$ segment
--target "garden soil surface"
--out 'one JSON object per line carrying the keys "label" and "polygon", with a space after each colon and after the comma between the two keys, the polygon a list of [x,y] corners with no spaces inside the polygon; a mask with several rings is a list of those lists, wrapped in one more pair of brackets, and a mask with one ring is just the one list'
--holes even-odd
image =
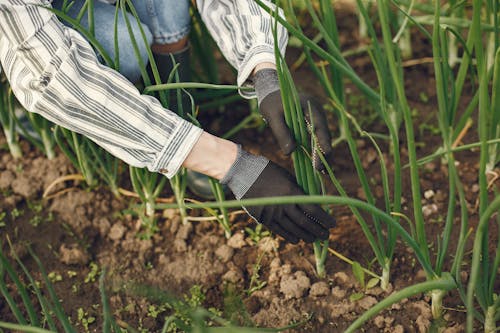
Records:
{"label": "garden soil surface", "polygon": [[[159,231],[150,239],[141,239],[141,221],[129,210],[137,203],[136,199],[124,195],[117,199],[105,188],[88,189],[81,181],[60,182],[45,199],[42,194],[50,184],[61,177],[77,173],[67,158],[61,154],[50,161],[26,142],[22,142],[24,154],[22,159],[14,160],[4,148],[0,156],[0,211],[6,212],[5,225],[0,227],[0,240],[4,253],[15,252],[27,266],[38,282],[42,280],[39,270],[27,249],[28,244],[38,256],[49,273],[66,312],[81,333],[85,331],[77,309],[83,309],[85,318],[97,318],[88,327],[89,332],[100,332],[102,325],[102,309],[98,283],[99,274],[105,268],[107,292],[113,312],[121,325],[128,325],[149,332],[161,331],[165,316],[171,313],[151,298],[138,295],[126,287],[131,285],[155,288],[184,299],[198,297],[205,308],[213,308],[243,324],[250,323],[260,327],[280,327],[295,323],[301,323],[288,332],[342,332],[362,313],[392,293],[414,283],[425,281],[425,275],[411,250],[399,241],[392,266],[390,287],[385,292],[378,286],[364,291],[354,277],[351,266],[332,254],[326,260],[326,278],[317,278],[312,246],[307,244],[289,245],[282,238],[263,235],[257,244],[244,229],[257,227],[245,214],[232,214],[232,237],[227,239],[217,221],[193,221],[184,225],[175,209],[158,211]],[[415,38],[414,59],[421,59],[405,68],[408,97],[415,114],[418,157],[428,155],[438,148],[440,140],[436,130],[436,104],[432,64],[427,61],[430,48],[423,39]],[[429,295],[418,295],[393,305],[376,316],[363,327],[364,332],[428,332],[432,325]],[[446,166],[437,159],[422,167],[420,174],[422,193],[427,192],[424,207],[431,252],[435,252],[439,235],[443,227],[448,197]],[[348,207],[331,207],[338,224],[330,234],[330,248],[378,272],[370,246]],[[252,152],[264,155],[291,170],[291,161],[280,153],[268,129],[245,129],[233,139]],[[472,227],[477,223],[478,151],[456,153],[460,175],[466,191]],[[337,176],[352,197],[364,199],[346,143],[336,145],[330,162]],[[207,111],[199,116],[203,126],[216,134],[222,134],[248,113],[247,104],[240,103],[215,111]],[[465,312],[457,292],[451,292],[444,298],[445,314],[441,324],[447,333],[464,331]],[[383,196],[377,154],[369,140],[360,138],[357,143],[381,208]],[[379,133],[385,129],[353,87],[348,85],[347,94],[351,110],[366,129]],[[343,10],[339,20],[344,50],[361,45],[353,26],[355,15]],[[298,87],[312,94],[321,91],[320,84],[303,65],[293,73]],[[363,78],[374,84],[374,73],[366,54],[350,57],[351,64]],[[412,216],[410,183],[403,183],[403,213]],[[4,321],[15,321],[3,298],[0,302],[0,318]],[[456,219],[449,254],[452,259],[461,222]],[[463,143],[474,142],[477,138],[474,127],[463,137]],[[287,59],[292,64],[298,57],[300,52],[290,47]],[[335,117],[328,116],[333,136],[339,135]],[[192,218],[209,216],[200,209],[189,212]],[[166,189],[162,196],[173,202],[173,195]],[[123,181],[122,187],[131,191],[130,183]],[[469,277],[464,271],[461,277],[465,283]],[[402,151],[403,160],[407,162],[407,153]],[[193,286],[202,287],[195,293]],[[6,147],[3,136],[0,145]],[[405,132],[400,133],[404,143]],[[328,193],[336,194],[332,187]]]}

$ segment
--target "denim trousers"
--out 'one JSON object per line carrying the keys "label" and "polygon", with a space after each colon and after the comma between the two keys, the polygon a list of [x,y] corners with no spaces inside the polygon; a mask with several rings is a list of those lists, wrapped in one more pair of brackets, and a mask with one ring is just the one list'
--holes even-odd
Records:
{"label": "denim trousers", "polygon": [[[127,26],[127,20],[130,23],[134,38],[138,46],[140,57],[144,64],[148,64],[147,48],[152,44],[168,44],[177,42],[189,34],[190,28],[189,0],[131,0],[141,23],[130,13],[126,13],[126,20],[120,8],[117,23],[117,40],[119,60],[119,72],[132,82],[137,82],[141,76],[140,66],[132,43],[132,39]],[[94,24],[95,38],[113,60],[115,56],[115,27],[114,27],[116,7],[111,4],[98,1],[94,1]],[[84,0],[76,0],[66,13],[69,17],[76,18],[85,2]],[[86,10],[80,21],[81,26],[85,29],[89,28],[87,12]],[[52,4],[53,8],[62,10],[63,0],[55,0]],[[140,32],[139,23],[146,35],[146,42]]]}

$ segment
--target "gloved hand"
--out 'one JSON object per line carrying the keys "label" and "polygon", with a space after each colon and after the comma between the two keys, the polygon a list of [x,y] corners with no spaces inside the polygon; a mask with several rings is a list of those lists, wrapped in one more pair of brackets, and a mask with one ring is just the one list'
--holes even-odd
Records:
{"label": "gloved hand", "polygon": [[[238,157],[226,175],[221,181],[222,184],[227,184],[238,200],[245,199],[267,197],[300,195],[304,194],[288,172],[284,169],[263,157],[252,155],[238,147]],[[326,213],[319,205],[305,204],[295,204],[277,205],[243,207],[251,217],[258,222],[263,224],[275,233],[280,235],[291,243],[296,243],[300,240],[310,243],[316,240],[326,240],[329,236],[329,228],[335,227],[335,219]]]}
{"label": "gloved hand", "polygon": [[[259,105],[259,111],[269,125],[283,153],[287,155],[291,154],[296,148],[296,144],[292,133],[286,124],[285,119],[283,106],[277,73],[275,69],[260,69],[253,77],[254,83]],[[331,142],[331,138],[325,115],[320,109],[317,102],[305,95],[301,95],[300,101],[309,131],[311,134],[311,128],[314,128],[314,134],[317,139],[319,148],[326,159],[332,151]],[[320,171],[325,170],[318,155],[313,151],[313,166]],[[312,119],[309,118],[312,114]]]}

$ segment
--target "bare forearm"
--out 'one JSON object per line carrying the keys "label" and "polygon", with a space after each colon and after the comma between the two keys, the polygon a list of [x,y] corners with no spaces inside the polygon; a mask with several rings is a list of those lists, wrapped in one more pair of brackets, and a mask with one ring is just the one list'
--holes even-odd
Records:
{"label": "bare forearm", "polygon": [[183,166],[194,171],[207,175],[219,180],[222,179],[236,159],[237,155],[237,145],[231,141],[220,138],[205,132],[203,132],[198,140],[185,160]]}

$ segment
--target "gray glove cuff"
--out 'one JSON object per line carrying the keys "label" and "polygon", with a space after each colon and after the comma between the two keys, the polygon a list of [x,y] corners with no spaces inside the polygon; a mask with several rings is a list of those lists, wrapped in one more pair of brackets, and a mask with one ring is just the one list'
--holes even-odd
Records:
{"label": "gray glove cuff", "polygon": [[220,183],[229,187],[238,201],[243,197],[260,175],[269,162],[269,160],[262,156],[255,156],[243,150],[239,144],[238,147],[238,153],[235,161]]}
{"label": "gray glove cuff", "polygon": [[259,106],[264,98],[270,94],[280,89],[278,76],[277,75],[277,71],[274,69],[266,68],[258,71],[254,74],[253,78],[255,90],[257,97]]}

